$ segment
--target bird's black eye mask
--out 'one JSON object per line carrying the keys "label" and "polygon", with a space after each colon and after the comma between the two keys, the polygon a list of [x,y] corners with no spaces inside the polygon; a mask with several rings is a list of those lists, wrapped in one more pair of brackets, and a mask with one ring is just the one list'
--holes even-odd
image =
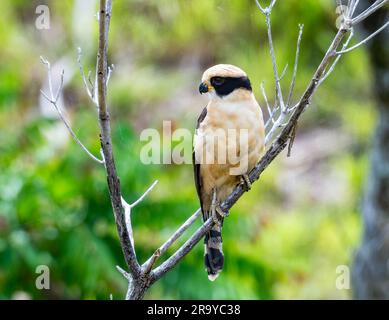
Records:
{"label": "bird's black eye mask", "polygon": [[212,77],[210,80],[211,85],[213,86],[217,94],[222,97],[227,95],[234,91],[236,89],[242,88],[247,90],[252,91],[252,89],[250,81],[247,77]]}

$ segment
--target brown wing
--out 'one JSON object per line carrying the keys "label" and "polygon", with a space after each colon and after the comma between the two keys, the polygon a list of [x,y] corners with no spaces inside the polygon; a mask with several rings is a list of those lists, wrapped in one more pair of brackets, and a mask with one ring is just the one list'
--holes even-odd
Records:
{"label": "brown wing", "polygon": [[[202,184],[200,174],[200,164],[196,163],[195,151],[193,151],[192,157],[193,161],[194,175],[195,184],[197,193],[200,200],[200,203],[202,211],[203,211],[203,205],[201,197],[201,192]],[[205,118],[207,114],[207,108],[205,107],[199,117],[197,123],[196,129],[198,129],[201,123]]]}

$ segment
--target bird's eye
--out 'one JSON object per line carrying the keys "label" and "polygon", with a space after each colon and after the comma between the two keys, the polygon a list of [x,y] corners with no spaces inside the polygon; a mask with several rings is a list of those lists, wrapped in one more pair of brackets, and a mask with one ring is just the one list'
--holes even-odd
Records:
{"label": "bird's eye", "polygon": [[214,77],[212,80],[212,84],[216,86],[219,86],[223,84],[225,80],[224,78],[220,77]]}

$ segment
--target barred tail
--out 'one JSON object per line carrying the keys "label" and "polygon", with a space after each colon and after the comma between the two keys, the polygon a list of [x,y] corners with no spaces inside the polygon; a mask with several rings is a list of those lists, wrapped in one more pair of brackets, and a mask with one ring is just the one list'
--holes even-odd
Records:
{"label": "barred tail", "polygon": [[208,275],[209,280],[213,281],[217,278],[223,267],[224,263],[224,257],[222,249],[221,223],[220,225],[214,225],[210,232],[205,235],[205,241],[204,239],[205,247],[205,264]]}

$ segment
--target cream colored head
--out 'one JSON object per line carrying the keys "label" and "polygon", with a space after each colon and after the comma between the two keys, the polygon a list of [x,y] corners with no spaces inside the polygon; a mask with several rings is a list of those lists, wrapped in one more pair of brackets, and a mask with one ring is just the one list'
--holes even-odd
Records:
{"label": "cream colored head", "polygon": [[202,78],[202,82],[210,81],[211,78],[216,77],[230,77],[234,78],[243,77],[247,77],[247,75],[243,70],[236,66],[228,64],[219,64],[212,67],[211,67],[204,72]]}
{"label": "cream colored head", "polygon": [[233,65],[225,64],[219,64],[207,69],[202,76],[202,82],[200,85],[199,90],[201,94],[208,93],[212,99],[230,99],[228,100],[247,97],[251,97],[252,93],[251,84],[245,72],[241,69]]}

